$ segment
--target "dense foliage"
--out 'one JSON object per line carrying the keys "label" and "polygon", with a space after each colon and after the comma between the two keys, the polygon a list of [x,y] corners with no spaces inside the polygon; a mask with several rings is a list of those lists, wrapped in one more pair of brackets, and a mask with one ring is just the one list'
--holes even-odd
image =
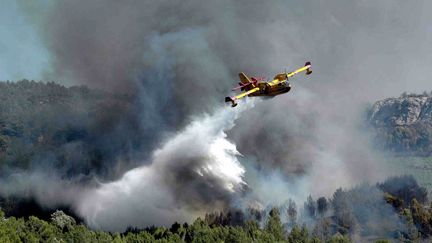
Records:
{"label": "dense foliage", "polygon": [[61,211],[56,211],[44,220],[34,216],[26,217],[20,217],[6,216],[1,210],[0,231],[0,242],[157,242],[349,242],[353,241],[384,242],[391,242],[385,239],[396,239],[403,242],[409,242],[428,239],[432,236],[432,211],[425,189],[419,186],[411,175],[391,178],[374,186],[368,185],[363,185],[347,190],[341,188],[335,191],[331,198],[320,197],[316,200],[309,196],[301,209],[297,207],[294,201],[289,200],[287,205],[265,209],[230,210],[223,212],[207,214],[203,219],[198,218],[191,224],[175,222],[171,227],[149,227],[144,229],[130,228],[125,232],[121,233],[106,232],[90,230],[84,225]]}
{"label": "dense foliage", "polygon": [[[52,213],[43,209],[32,199],[5,197],[0,198],[0,242],[224,242],[347,242],[361,238],[369,241],[388,242],[384,239],[397,239],[407,242],[432,237],[432,211],[427,192],[412,176],[394,177],[374,186],[363,185],[347,190],[340,188],[330,198],[322,197],[315,199],[309,196],[301,209],[290,198],[285,205],[263,209],[240,209],[208,214],[202,219],[198,218],[191,224],[174,223],[170,228],[154,227],[143,229],[130,229],[123,233],[113,233],[90,230],[79,220],[59,211]],[[120,157],[128,161],[132,151],[140,151],[142,136],[139,121],[132,111],[136,108],[133,99],[126,95],[117,95],[81,87],[68,88],[54,83],[44,83],[24,80],[16,83],[0,83],[0,176],[6,177],[16,171],[33,169],[47,163],[57,169],[58,176],[83,178],[96,174],[100,177],[110,177],[110,171],[104,171]],[[374,128],[381,145],[392,151],[415,153],[426,155],[432,153],[432,122],[423,121],[401,126],[378,126]]]}
{"label": "dense foliage", "polygon": [[428,156],[432,155],[432,120],[430,123],[426,122],[421,122],[411,125],[403,126],[399,126],[379,127],[375,128],[375,134],[377,143],[384,148],[389,151],[399,155],[407,155]]}
{"label": "dense foliage", "polygon": [[[260,229],[256,221],[248,221],[242,226],[215,226],[211,227],[204,221],[198,218],[192,225],[174,223],[170,228],[158,227],[153,227],[142,230],[130,230],[122,234],[116,233],[109,233],[101,231],[94,231],[81,224],[76,224],[74,219],[60,211],[53,213],[50,221],[45,221],[33,216],[26,218],[4,217],[3,211],[0,211],[0,242],[92,242],[203,242],[301,242],[321,242],[319,238],[311,236],[306,227],[294,227],[288,235],[284,230],[278,215],[277,209],[273,209],[265,229]],[[349,242],[349,239],[337,233],[326,242],[338,243]]]}
{"label": "dense foliage", "polygon": [[[126,170],[134,166],[134,151],[141,151],[142,141],[143,136],[138,112],[134,112],[138,107],[132,95],[110,93],[92,89],[82,86],[76,86],[68,88],[53,82],[47,83],[23,80],[18,82],[0,82],[0,178],[6,180],[13,180],[13,176],[28,171],[44,171],[49,170],[50,174],[79,183],[85,183],[95,176],[101,179],[111,179],[116,178]],[[4,211],[11,215],[22,216],[34,215],[40,217],[47,218],[47,212],[43,209],[31,198],[5,197],[1,196],[0,203]],[[116,166],[121,158],[122,167]]]}
{"label": "dense foliage", "polygon": [[105,170],[110,166],[101,166],[102,162],[106,165],[111,164],[120,157],[130,156],[130,147],[139,146],[139,132],[137,120],[130,116],[133,103],[131,96],[112,94],[87,88],[83,86],[67,88],[52,82],[46,83],[23,80],[18,82],[0,82],[0,175],[6,175],[13,171],[44,167],[43,164],[49,164],[50,168],[56,168],[59,176],[72,177],[78,175],[85,175],[96,174],[100,177],[110,177],[110,172]]}
{"label": "dense foliage", "polygon": [[316,201],[309,195],[302,208],[298,208],[294,201],[290,200],[284,205],[277,208],[261,209],[249,209],[245,212],[238,210],[233,210],[223,213],[207,214],[204,221],[211,227],[230,226],[250,227],[251,223],[271,233],[275,240],[287,240],[291,242],[293,236],[301,238],[312,237],[313,242],[326,242],[337,236],[344,236],[355,241],[374,241],[387,242],[383,239],[395,239],[405,242],[409,242],[422,239],[429,239],[432,235],[431,231],[432,223],[432,210],[429,206],[428,194],[425,188],[421,187],[412,176],[401,176],[390,178],[383,182],[376,185],[361,185],[347,190],[341,188],[335,191],[331,198],[320,197]]}

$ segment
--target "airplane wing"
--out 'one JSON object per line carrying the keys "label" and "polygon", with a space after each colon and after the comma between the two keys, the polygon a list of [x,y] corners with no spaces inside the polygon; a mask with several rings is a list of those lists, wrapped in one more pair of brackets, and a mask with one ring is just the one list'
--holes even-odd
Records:
{"label": "airplane wing", "polygon": [[306,75],[308,75],[312,73],[311,69],[310,71],[311,65],[311,63],[310,62],[306,62],[304,67],[298,69],[293,72],[288,73],[287,76],[288,78],[293,76],[301,72],[306,71]]}
{"label": "airplane wing", "polygon": [[225,102],[230,102],[232,103],[232,107],[235,107],[237,105],[236,100],[240,99],[248,95],[256,92],[260,90],[260,89],[261,88],[258,87],[254,88],[246,92],[245,92],[233,97],[227,97],[225,98]]}
{"label": "airplane wing", "polygon": [[[245,92],[233,97],[227,97],[225,98],[225,102],[231,102],[233,107],[237,106],[236,100],[240,99],[246,96],[256,92],[260,90],[260,88],[255,86],[255,82],[252,82],[243,72],[239,74],[241,82],[239,87],[233,89],[235,90],[239,88],[243,88],[250,85],[251,89],[246,92]],[[310,62],[306,62],[304,67],[298,69],[292,72],[288,73],[281,73],[275,76],[275,78],[270,82],[266,83],[266,85],[273,86],[273,85],[277,85],[284,82],[287,82],[289,78],[295,75],[304,71],[306,71],[306,75],[308,75],[312,73],[313,72],[309,69],[311,68],[311,64]]]}
{"label": "airplane wing", "polygon": [[[310,62],[306,62],[304,67],[298,69],[292,72],[286,73],[278,74],[272,82],[270,82],[270,85],[278,85],[276,84],[287,82],[289,78],[295,75],[304,71],[306,71],[306,75],[309,75],[313,72],[309,69],[311,68],[311,64]],[[282,77],[279,76],[284,76]]]}

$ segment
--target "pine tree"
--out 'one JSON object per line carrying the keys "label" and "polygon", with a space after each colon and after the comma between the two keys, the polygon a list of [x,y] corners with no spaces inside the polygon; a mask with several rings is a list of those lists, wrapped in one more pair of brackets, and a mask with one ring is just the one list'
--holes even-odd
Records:
{"label": "pine tree", "polygon": [[318,197],[317,204],[317,210],[318,216],[319,214],[322,218],[324,216],[328,209],[328,203],[326,198],[324,197],[320,197],[319,199]]}
{"label": "pine tree", "polygon": [[283,241],[285,238],[285,232],[284,230],[281,222],[279,210],[276,208],[272,208],[272,209],[269,214],[269,217],[267,223],[265,227],[265,230],[272,235],[273,235],[275,240],[278,241]]}

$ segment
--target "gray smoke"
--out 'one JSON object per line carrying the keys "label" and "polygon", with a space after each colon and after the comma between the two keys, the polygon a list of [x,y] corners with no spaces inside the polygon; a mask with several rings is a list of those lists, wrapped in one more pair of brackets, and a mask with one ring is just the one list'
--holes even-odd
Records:
{"label": "gray smoke", "polygon": [[[304,200],[306,195],[327,195],[340,186],[348,186],[364,181],[375,181],[384,174],[385,166],[378,155],[369,145],[367,135],[361,129],[362,113],[367,103],[381,97],[397,95],[405,91],[422,91],[427,88],[431,71],[427,65],[432,59],[429,42],[431,18],[427,11],[432,3],[425,1],[411,2],[386,0],[379,2],[357,1],[231,1],[134,1],[122,2],[110,0],[106,1],[56,1],[40,23],[41,33],[52,56],[52,72],[46,76],[70,84],[83,84],[112,91],[128,92],[136,97],[136,109],[130,112],[137,114],[144,134],[143,143],[152,156],[142,158],[143,166],[128,172],[117,181],[88,186],[82,185],[82,192],[69,203],[93,226],[109,229],[124,229],[127,225],[140,226],[170,223],[175,220],[186,220],[203,213],[206,209],[221,208],[242,197],[256,199],[265,203],[280,202],[289,198]],[[305,61],[312,61],[314,73],[306,78],[302,76],[292,79],[294,88],[291,93],[271,99],[257,102],[255,107],[242,113],[231,129],[235,118],[220,111],[224,97],[237,82],[237,72],[242,71],[252,75],[268,75],[303,65]],[[198,170],[214,164],[216,159],[211,157],[211,144],[216,140],[231,148],[217,154],[222,157],[228,150],[231,164],[246,170],[232,177]],[[189,138],[180,145],[176,144],[185,132]],[[44,191],[59,190],[44,182]],[[59,201],[68,201],[70,197],[66,191]],[[199,129],[208,124],[212,130],[203,132]],[[38,184],[27,183],[30,188]],[[229,181],[234,189],[226,186]],[[204,113],[210,114],[202,119]]]}
{"label": "gray smoke", "polygon": [[[153,224],[162,225],[169,225],[176,220],[188,221],[208,211],[221,210],[228,207],[231,200],[247,189],[244,180],[244,168],[237,159],[238,152],[235,145],[228,140],[224,131],[231,128],[238,111],[222,109],[213,115],[199,118],[171,138],[160,148],[154,152],[151,164],[128,171],[123,177],[114,182],[103,184],[99,187],[84,194],[81,200],[76,206],[79,214],[87,219],[88,223],[94,227],[112,230],[124,229],[131,225],[143,227]],[[141,216],[136,217],[137,213]]]}

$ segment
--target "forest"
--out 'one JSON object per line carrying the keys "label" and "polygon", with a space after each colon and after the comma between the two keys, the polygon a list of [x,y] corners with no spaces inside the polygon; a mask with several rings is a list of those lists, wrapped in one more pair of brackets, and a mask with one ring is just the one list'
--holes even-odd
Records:
{"label": "forest", "polygon": [[45,217],[27,216],[15,217],[8,212],[0,211],[0,242],[348,242],[362,240],[366,240],[370,242],[390,242],[395,239],[401,242],[427,241],[432,235],[432,209],[425,188],[420,187],[412,176],[392,177],[375,185],[363,185],[348,189],[339,189],[335,191],[331,198],[321,197],[315,200],[310,195],[304,205],[299,206],[292,200],[288,200],[287,205],[273,206],[260,210],[251,208],[245,209],[229,209],[223,212],[210,213],[201,218],[197,218],[192,224],[175,222],[169,227],[154,226],[141,229],[130,227],[124,232],[106,232],[87,228],[83,222],[58,210]]}
{"label": "forest", "polygon": [[[68,88],[53,82],[48,83],[24,80],[17,82],[0,82],[0,146],[0,175],[5,175],[21,170],[26,170],[41,164],[52,164],[61,175],[69,178],[79,175],[88,175],[93,174],[105,178],[112,176],[105,168],[114,162],[119,157],[134,156],[130,152],[141,145],[138,118],[134,116],[135,112],[129,112],[135,107],[133,99],[127,95],[119,95],[91,89],[84,86],[76,86]],[[102,160],[105,166],[101,166]]]}
{"label": "forest", "polygon": [[[129,227],[125,232],[106,232],[88,228],[83,220],[76,216],[70,208],[56,207],[64,211],[41,207],[32,199],[0,195],[0,242],[280,242],[351,242],[360,239],[375,242],[389,242],[394,239],[407,242],[429,239],[432,235],[432,210],[426,189],[419,185],[414,177],[409,175],[384,179],[376,185],[359,185],[353,188],[338,188],[331,197],[307,198],[306,202],[300,203],[288,198],[284,205],[267,205],[263,208],[228,208],[224,211],[210,213],[190,223],[175,222],[169,227],[154,226],[142,229]],[[138,116],[140,104],[130,96],[89,89],[85,86],[67,87],[51,82],[47,83],[24,80],[17,82],[0,82],[0,175],[5,178],[14,173],[32,169],[48,163],[60,177],[77,179],[85,182],[93,176],[108,180],[133,167],[134,157],[134,151],[142,151],[142,147],[152,146],[141,141],[152,134],[143,127]],[[386,138],[385,146],[389,149],[409,151],[417,153],[428,154],[431,149],[432,128],[430,123],[423,122],[404,127],[376,127],[380,138]],[[122,170],[106,170],[120,158],[129,162]]]}
{"label": "forest", "polygon": [[[278,210],[273,210],[264,229],[260,229],[258,225],[255,221],[248,221],[242,226],[211,226],[202,219],[195,220],[191,225],[175,223],[169,228],[159,227],[152,227],[141,230],[132,229],[121,234],[90,230],[84,224],[76,224],[75,220],[61,211],[55,211],[49,221],[41,220],[34,216],[26,218],[4,217],[4,213],[0,211],[0,242],[7,242],[229,242],[322,242],[316,237],[310,237],[308,231],[305,227],[301,227],[295,226],[289,234],[285,234],[280,221]],[[339,234],[332,237],[326,242],[350,242],[348,238]]]}

